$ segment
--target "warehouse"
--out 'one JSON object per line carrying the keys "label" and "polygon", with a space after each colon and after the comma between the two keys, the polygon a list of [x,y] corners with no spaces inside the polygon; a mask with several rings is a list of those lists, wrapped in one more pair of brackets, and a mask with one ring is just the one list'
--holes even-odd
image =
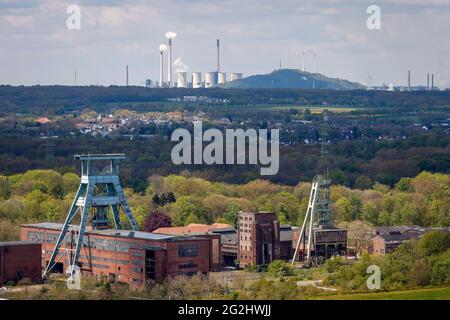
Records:
{"label": "warehouse", "polygon": [[[206,273],[220,266],[220,261],[214,261],[211,238],[202,237],[165,235],[138,231],[120,230],[96,230],[86,229],[80,254],[78,265],[83,273],[91,274],[101,278],[106,278],[112,282],[127,283],[134,287],[143,287],[150,280],[161,281],[170,276]],[[22,240],[30,240],[42,243],[42,259],[41,266],[43,271],[49,261],[52,252],[63,225],[55,223],[38,223],[21,226],[20,236]],[[73,225],[68,236],[64,241],[52,272],[65,273],[69,266],[68,257],[75,248],[75,237],[79,230]]]}
{"label": "warehouse", "polygon": [[37,242],[27,241],[13,241],[9,242],[0,242],[0,287],[4,284],[11,282],[16,283],[23,279],[28,279],[32,282],[40,282],[41,278],[41,244]]}

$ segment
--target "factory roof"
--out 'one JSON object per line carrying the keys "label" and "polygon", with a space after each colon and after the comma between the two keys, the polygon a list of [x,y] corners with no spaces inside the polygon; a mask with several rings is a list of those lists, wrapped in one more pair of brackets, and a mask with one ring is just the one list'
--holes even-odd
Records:
{"label": "factory roof", "polygon": [[[173,235],[163,234],[144,232],[142,231],[124,230],[109,229],[103,230],[86,229],[86,233],[93,234],[108,236],[112,236],[124,238],[128,238],[150,240],[169,240],[174,241],[183,239],[185,240],[187,238],[177,235]],[[55,223],[43,222],[45,223],[26,224],[21,226],[25,227],[46,229],[57,230],[62,230],[64,224]],[[72,226],[70,227],[78,229],[78,226]],[[188,237],[193,240],[198,239],[193,237]]]}
{"label": "factory roof", "polygon": [[419,236],[418,234],[408,233],[404,233],[402,234],[382,234],[374,236],[383,238],[386,242],[400,242],[412,239],[418,238]]}
{"label": "factory roof", "polygon": [[392,226],[376,227],[374,232],[378,235],[398,235],[409,234],[418,235],[420,236],[427,232],[433,231],[437,231],[450,232],[450,228],[427,228],[416,226],[407,226],[404,225],[400,226]]}
{"label": "factory roof", "polygon": [[414,231],[420,232],[420,230],[425,230],[425,229],[418,226],[410,226],[402,225],[400,226],[387,226],[375,227],[375,230],[376,234],[380,234],[380,235],[384,234],[401,233],[407,232]]}
{"label": "factory roof", "polygon": [[8,247],[19,246],[36,245],[40,245],[40,243],[39,242],[31,241],[9,241],[5,242],[0,242],[0,247]]}
{"label": "factory roof", "polygon": [[222,223],[215,223],[211,225],[192,223],[188,225],[183,227],[165,227],[156,229],[153,233],[162,234],[181,235],[186,234],[190,234],[207,233],[216,229],[231,228],[231,225]]}

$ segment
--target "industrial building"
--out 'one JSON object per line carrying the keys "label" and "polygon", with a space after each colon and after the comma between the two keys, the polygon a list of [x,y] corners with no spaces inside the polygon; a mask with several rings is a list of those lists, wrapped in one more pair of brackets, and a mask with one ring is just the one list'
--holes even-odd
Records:
{"label": "industrial building", "polygon": [[[159,228],[153,232],[160,234],[183,235],[211,237],[220,235],[220,242],[214,242],[213,249],[215,252],[219,251],[216,246],[220,246],[222,267],[244,267],[248,265],[267,264],[276,259],[290,260],[293,253],[293,237],[294,231],[298,228],[287,225],[279,226],[275,213],[248,213],[242,212],[239,214],[245,216],[254,215],[259,217],[253,219],[254,223],[245,223],[240,236],[238,231],[230,225],[221,223],[215,223],[211,225],[201,224],[190,224],[184,227],[171,227]],[[272,253],[266,252],[271,257],[247,262],[245,259],[245,247],[249,252],[259,247],[262,243],[268,246],[280,248],[280,252],[276,256]],[[259,243],[251,243],[251,234],[245,235],[247,229],[258,234],[254,239]],[[276,233],[277,236],[264,235],[264,232]],[[258,258],[262,255],[258,253],[251,255]],[[239,252],[242,246],[242,248],[243,261]],[[267,219],[271,222],[265,224],[263,219]],[[270,232],[264,228],[269,225]],[[272,228],[273,224],[278,227]],[[251,256],[247,253],[247,257]]]}
{"label": "industrial building", "polygon": [[400,226],[395,226],[375,227],[375,234],[370,240],[368,251],[372,254],[378,254],[383,255],[389,253],[393,251],[400,245],[406,242],[414,239],[416,240],[423,236],[425,233],[433,231],[441,231],[450,233],[450,228],[425,228],[417,226],[407,226],[404,225]]}
{"label": "industrial building", "polygon": [[[214,88],[224,84],[228,81],[232,81],[242,79],[242,73],[230,73],[227,80],[227,73],[221,71],[220,61],[220,39],[217,39],[216,44],[217,51],[216,52],[216,70],[214,71],[204,73],[204,81],[202,81],[202,72],[193,72],[191,75],[191,82],[187,82],[188,76],[186,71],[177,72],[176,77],[176,83],[173,79],[172,72],[173,74],[173,58],[172,54],[173,50],[173,42],[177,34],[173,32],[167,32],[165,35],[168,41],[167,45],[163,44],[159,45],[159,63],[160,67],[159,74],[159,80],[156,84],[156,87],[163,88],[191,88],[195,89],[202,88]],[[164,80],[164,55],[167,51],[167,81]]]}
{"label": "industrial building", "polygon": [[[166,235],[136,231],[124,230],[98,230],[91,228],[85,230],[84,240],[77,264],[83,274],[90,274],[100,278],[106,278],[113,282],[126,283],[135,288],[142,288],[149,280],[161,281],[170,276],[195,274],[200,272],[205,274],[212,270],[220,269],[220,252],[215,252],[212,248],[213,243],[210,238],[204,237]],[[21,240],[33,241],[42,244],[42,259],[38,272],[40,277],[41,273],[48,265],[58,237],[64,224],[52,223],[25,224],[21,226],[20,235]],[[79,232],[79,228],[73,228],[60,249],[61,253],[51,272],[64,273],[71,269],[70,258],[76,246],[76,237]],[[39,250],[39,261],[41,256]]]}
{"label": "industrial building", "polygon": [[27,241],[11,241],[9,242],[0,242],[0,287],[5,284],[11,281],[16,283],[23,279],[27,278],[32,282],[40,282],[42,273],[41,264],[41,245],[39,242]]}
{"label": "industrial building", "polygon": [[[216,261],[220,261],[220,266],[234,266],[235,255],[232,260],[229,259],[230,233],[236,233],[236,230],[231,225],[222,223],[215,223],[211,225],[192,223],[183,227],[164,227],[156,229],[154,233],[160,234],[184,236],[188,236],[205,237],[211,239],[211,246],[212,254],[216,259]],[[229,245],[224,248],[223,243]]]}
{"label": "industrial building", "polygon": [[275,214],[267,212],[239,212],[238,231],[238,240],[239,238],[238,254],[239,266],[244,268],[249,265],[263,265],[268,264],[274,260],[280,259],[280,226]]}

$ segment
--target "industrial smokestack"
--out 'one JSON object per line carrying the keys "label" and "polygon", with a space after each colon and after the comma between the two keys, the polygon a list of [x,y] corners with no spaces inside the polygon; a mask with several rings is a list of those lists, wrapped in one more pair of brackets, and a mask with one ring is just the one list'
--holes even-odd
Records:
{"label": "industrial smokestack", "polygon": [[162,51],[160,51],[160,68],[159,83],[159,87],[163,87],[163,70],[164,64],[163,66],[164,52]]}
{"label": "industrial smokestack", "polygon": [[129,86],[129,69],[127,64],[126,67],[126,86]]}
{"label": "industrial smokestack", "polygon": [[164,76],[163,78],[164,70],[164,53],[167,49],[167,46],[163,44],[162,43],[159,47],[160,55],[160,68],[159,83],[159,87],[163,87],[164,83]]}
{"label": "industrial smokestack", "polygon": [[168,83],[169,89],[172,85],[172,39],[169,38],[168,47]]}
{"label": "industrial smokestack", "polygon": [[434,90],[434,74],[432,74],[431,79],[431,90]]}
{"label": "industrial smokestack", "polygon": [[430,75],[428,72],[427,77],[427,90],[431,89],[430,88]]}
{"label": "industrial smokestack", "polygon": [[217,71],[219,74],[220,70],[220,39],[217,39]]}
{"label": "industrial smokestack", "polygon": [[176,37],[177,34],[173,32],[167,32],[166,35],[165,35],[168,40],[168,86],[171,87],[172,87],[172,39]]}
{"label": "industrial smokestack", "polygon": [[411,72],[412,71],[408,70],[408,91],[411,91]]}

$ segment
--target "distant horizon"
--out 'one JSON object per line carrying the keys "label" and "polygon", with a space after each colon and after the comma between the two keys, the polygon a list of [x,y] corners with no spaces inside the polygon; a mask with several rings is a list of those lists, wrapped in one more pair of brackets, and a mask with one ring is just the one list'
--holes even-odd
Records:
{"label": "distant horizon", "polygon": [[[111,87],[129,87],[146,88],[145,84],[76,84],[60,84],[56,83],[54,84],[31,84],[27,85],[17,84],[0,84],[0,86],[25,87],[48,86],[79,87],[102,87],[106,88]],[[337,77],[335,78],[331,78],[324,74],[319,72],[318,74],[327,77],[331,79],[337,79],[354,83],[358,84],[363,86],[365,88],[353,89],[339,89],[344,91],[349,90],[349,91],[358,90],[370,90],[370,88],[380,88],[384,86],[388,86],[392,85],[396,88],[407,88],[407,85],[397,84],[393,84],[385,83],[369,87],[366,85],[347,79]],[[335,89],[313,88],[292,88],[288,87],[286,88],[238,88],[242,90],[272,89],[275,90],[280,89],[303,90],[337,90]],[[243,77],[244,79],[249,77],[258,76],[268,75],[274,72],[286,70],[303,72],[310,74],[315,74],[314,72],[303,71],[299,69],[284,68],[280,69],[275,69],[269,73],[261,74],[248,75]],[[201,89],[212,90],[207,88],[194,88],[190,87],[186,88],[162,88],[152,87],[148,89],[173,90],[173,89],[190,90],[196,90]],[[411,84],[411,88],[423,88],[427,86],[426,82],[421,84]],[[440,88],[435,86],[434,91],[445,91],[450,89],[450,88]],[[234,88],[222,88],[218,87],[218,89],[228,90],[232,90]]]}
{"label": "distant horizon", "polygon": [[[450,33],[447,28],[450,17],[450,0],[389,0],[379,4],[381,23],[379,30],[371,30],[366,26],[370,2],[351,0],[342,5],[330,0],[307,0],[300,4],[292,0],[276,3],[272,0],[224,1],[186,0],[154,0],[151,5],[142,0],[79,0],[74,3],[64,0],[0,0],[0,37],[2,44],[0,55],[0,84],[17,86],[44,85],[73,85],[76,71],[78,85],[122,86],[126,84],[125,69],[129,65],[129,85],[144,86],[146,79],[159,80],[159,46],[167,43],[166,32],[173,32],[173,59],[176,63],[173,74],[178,70],[206,72],[216,70],[216,38],[221,40],[221,71],[243,73],[244,77],[270,73],[281,63],[284,69],[302,69],[302,51],[305,52],[305,70],[313,73],[317,62],[318,72],[331,78],[339,78],[369,86],[389,85],[406,86],[408,70],[411,70],[411,87],[426,85],[427,74],[435,74],[435,86],[444,89],[450,87]],[[70,16],[69,7],[74,4],[80,7],[80,29],[70,30],[67,25]],[[167,81],[167,55],[165,55],[164,77]]]}

